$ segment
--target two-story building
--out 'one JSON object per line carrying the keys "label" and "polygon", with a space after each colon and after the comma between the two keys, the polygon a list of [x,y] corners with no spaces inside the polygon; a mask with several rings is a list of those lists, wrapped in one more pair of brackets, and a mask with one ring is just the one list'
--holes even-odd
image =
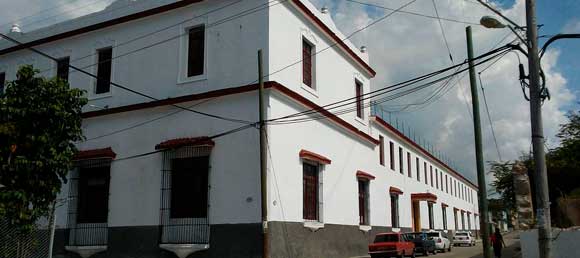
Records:
{"label": "two-story building", "polygon": [[[327,9],[318,10],[307,0],[266,1],[262,0],[118,0],[109,7],[99,12],[37,30],[10,33],[23,45],[0,41],[0,79],[13,80],[19,65],[31,64],[40,69],[42,76],[60,76],[74,87],[86,90],[89,102],[84,111],[83,130],[87,139],[79,143],[75,166],[59,197],[67,202],[56,211],[55,257],[262,257],[262,237],[259,132],[252,124],[258,121],[258,80],[257,49],[263,50],[268,153],[267,170],[268,248],[270,257],[346,257],[364,255],[368,244],[376,233],[389,231],[454,230],[478,230],[477,186],[371,111],[371,80],[375,75],[364,47],[357,48],[336,28]],[[339,112],[327,105],[350,98],[352,112]],[[31,52],[29,46],[57,58],[58,62]],[[91,73],[94,77],[69,69],[69,64]],[[220,135],[248,124],[243,130]]]}

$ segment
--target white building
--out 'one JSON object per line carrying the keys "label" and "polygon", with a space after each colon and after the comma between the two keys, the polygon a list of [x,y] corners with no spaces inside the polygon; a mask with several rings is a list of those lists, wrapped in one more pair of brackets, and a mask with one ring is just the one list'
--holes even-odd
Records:
{"label": "white building", "polygon": [[[263,49],[266,92],[267,120],[315,109],[306,115],[272,122],[268,125],[268,209],[270,257],[344,257],[364,255],[369,242],[377,232],[435,229],[478,229],[476,186],[379,117],[371,115],[370,102],[361,97],[371,91],[370,81],[376,74],[369,64],[368,54],[358,49],[337,30],[328,13],[317,10],[308,0],[269,1],[119,0],[103,11],[31,32],[15,33],[10,35],[27,44],[18,46],[2,41],[0,48],[0,76],[12,81],[19,65],[32,64],[46,76],[59,76],[68,80],[72,86],[86,90],[90,102],[85,108],[83,129],[87,140],[78,144],[77,167],[60,195],[69,201],[57,211],[57,234],[54,252],[61,257],[72,257],[75,252],[87,257],[159,257],[252,257],[262,255],[259,138],[258,130],[251,128],[217,138],[210,137],[258,120],[257,70],[257,49]],[[336,115],[322,106],[354,97],[357,111]],[[58,63],[29,51],[25,47],[33,47],[59,59]],[[98,76],[100,81],[66,67],[69,63]],[[109,81],[158,99],[152,100],[112,85]]]}

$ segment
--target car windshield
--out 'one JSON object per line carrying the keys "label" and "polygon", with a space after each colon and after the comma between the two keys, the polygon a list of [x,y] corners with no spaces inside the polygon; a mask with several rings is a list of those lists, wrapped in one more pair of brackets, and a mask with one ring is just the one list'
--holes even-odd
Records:
{"label": "car windshield", "polygon": [[431,232],[426,234],[430,237],[439,237],[439,233],[437,232]]}
{"label": "car windshield", "polygon": [[408,235],[407,233],[408,239],[412,240],[413,239],[421,239],[423,238],[423,234],[421,233],[409,233]]}
{"label": "car windshield", "polygon": [[387,242],[398,242],[398,235],[394,234],[388,234],[384,235],[377,235],[375,238],[374,243]]}
{"label": "car windshield", "polygon": [[467,236],[467,233],[465,232],[459,232],[455,234],[458,236]]}

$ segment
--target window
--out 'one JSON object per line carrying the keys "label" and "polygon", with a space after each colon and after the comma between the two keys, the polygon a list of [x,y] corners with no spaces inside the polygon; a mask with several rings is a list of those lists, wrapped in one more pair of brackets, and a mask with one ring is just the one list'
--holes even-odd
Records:
{"label": "window", "polygon": [[439,175],[437,167],[435,170],[435,175],[436,181],[435,179],[436,183],[436,188],[439,189]]}
{"label": "window", "polygon": [[380,165],[384,166],[385,165],[384,160],[384,138],[383,136],[379,136],[380,145],[379,146],[379,157]]}
{"label": "window", "polygon": [[69,68],[70,58],[68,57],[63,57],[65,58],[58,59],[57,62],[57,73],[56,71],[57,78],[59,78],[65,81],[68,81],[69,75]]}
{"label": "window", "polygon": [[446,206],[442,205],[442,217],[443,225],[443,229],[446,230],[448,229],[447,224],[447,219]]}
{"label": "window", "polygon": [[365,180],[358,180],[358,188],[359,210],[359,221],[360,225],[369,225],[369,218],[368,220],[369,208],[368,206],[369,202],[368,198],[369,192],[369,182]]}
{"label": "window", "polygon": [[209,160],[209,156],[197,156],[199,157],[177,158],[171,160],[171,199],[170,218],[207,218],[208,204],[208,192]]}
{"label": "window", "polygon": [[434,167],[430,166],[430,184],[432,188],[434,186],[433,173],[433,168]]}
{"label": "window", "polygon": [[467,217],[468,230],[471,230],[471,214],[469,213],[468,212]]}
{"label": "window", "polygon": [[398,201],[399,197],[398,194],[392,194],[390,195],[391,205],[391,217],[392,227],[394,228],[398,228],[399,226],[399,206]]}
{"label": "window", "polygon": [[191,28],[188,30],[187,59],[187,77],[191,77],[201,75],[204,73],[204,62],[205,29],[204,25]]}
{"label": "window", "polygon": [[416,157],[416,167],[417,181],[420,182],[420,164],[419,159],[420,158]]}
{"label": "window", "polygon": [[302,43],[303,47],[302,55],[303,73],[303,83],[309,87],[313,87],[312,82],[313,81],[312,70],[313,63],[312,60],[312,53],[313,47],[310,43],[303,39]]}
{"label": "window", "polygon": [[454,209],[454,222],[456,232],[458,230],[459,230],[458,220],[457,209]]}
{"label": "window", "polygon": [[398,148],[399,154],[399,170],[401,174],[404,174],[404,166],[403,155],[403,151],[402,147],[400,147]]}
{"label": "window", "polygon": [[390,159],[390,168],[393,170],[395,170],[394,155],[394,143],[392,142],[389,143]]}
{"label": "window", "polygon": [[0,73],[0,93],[1,95],[4,91],[5,81],[5,73]]}
{"label": "window", "polygon": [[357,117],[362,119],[363,117],[363,111],[364,113],[363,106],[362,96],[363,94],[363,86],[361,82],[355,81],[356,100],[356,103]]}
{"label": "window", "polygon": [[461,216],[462,230],[465,230],[465,215],[463,211],[461,211]]}
{"label": "window", "polygon": [[428,213],[429,225],[429,229],[434,229],[434,219],[433,208],[433,204],[432,202],[428,202]]}
{"label": "window", "polygon": [[303,164],[303,218],[306,220],[312,220],[316,221],[319,220],[318,204],[319,188],[318,190],[319,182],[319,169],[318,165],[315,165],[305,162]]}
{"label": "window", "polygon": [[449,176],[445,175],[445,189],[446,193],[449,193],[448,184],[448,177]]}
{"label": "window", "polygon": [[428,184],[427,169],[427,165],[425,161],[424,164],[424,172],[425,184]]}
{"label": "window", "polygon": [[110,88],[112,69],[112,47],[107,47],[109,48],[104,48],[97,51],[98,58],[97,73],[97,82],[95,94],[99,94],[106,93],[110,92]]}
{"label": "window", "polygon": [[77,213],[77,223],[107,223],[109,192],[109,180],[110,166],[99,166],[97,167],[79,167],[78,190]]}
{"label": "window", "polygon": [[411,159],[411,155],[408,151],[407,153],[407,169],[408,177],[412,178],[412,170]]}

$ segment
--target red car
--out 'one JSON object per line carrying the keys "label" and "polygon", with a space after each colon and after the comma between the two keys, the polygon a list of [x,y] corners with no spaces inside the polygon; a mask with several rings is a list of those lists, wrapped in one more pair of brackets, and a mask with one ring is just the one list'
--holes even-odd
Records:
{"label": "red car", "polygon": [[376,234],[374,242],[369,245],[369,254],[371,258],[396,257],[401,257],[408,256],[415,258],[414,243],[407,239],[406,235],[397,232],[389,233]]}

